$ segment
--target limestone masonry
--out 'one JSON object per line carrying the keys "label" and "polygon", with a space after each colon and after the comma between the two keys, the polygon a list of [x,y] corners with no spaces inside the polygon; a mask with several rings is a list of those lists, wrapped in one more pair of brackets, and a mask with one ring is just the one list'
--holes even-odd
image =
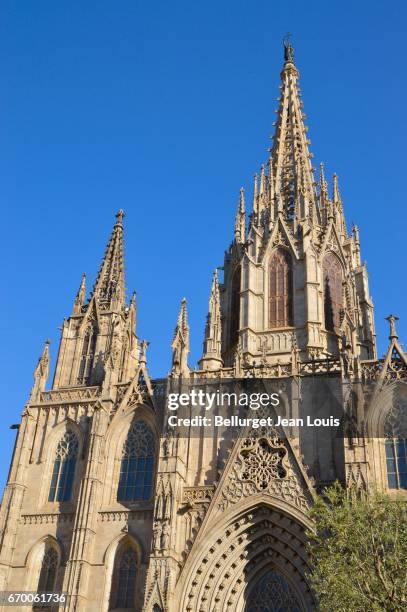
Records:
{"label": "limestone masonry", "polygon": [[[275,130],[270,156],[255,178],[252,210],[247,216],[245,192],[240,190],[232,242],[225,254],[222,272],[213,274],[202,354],[197,370],[188,366],[189,334],[186,300],[182,301],[173,339],[171,375],[159,380],[150,380],[147,365],[147,343],[136,336],[136,296],[126,299],[123,248],[123,211],[119,211],[97,278],[88,297],[84,275],[68,318],[64,320],[52,386],[46,390],[49,368],[49,345],[45,346],[34,373],[34,385],[22,415],[0,514],[0,590],[65,591],[69,596],[65,611],[215,612],[308,611],[316,608],[307,580],[306,530],[313,527],[308,513],[314,493],[338,478],[346,487],[381,488],[396,497],[407,495],[406,448],[407,374],[407,357],[398,340],[395,316],[389,316],[390,344],[384,359],[377,356],[373,305],[356,225],[348,232],[337,176],[330,192],[321,163],[318,182],[314,177],[293,49],[286,41]],[[223,384],[246,379],[277,380],[280,393],[279,409],[287,435],[277,426],[232,434],[221,429],[214,435],[180,435],[163,423],[167,393],[181,394],[186,383],[205,390],[215,380]],[[329,427],[297,427],[306,397],[313,397],[311,420],[341,418],[343,436],[333,436]],[[264,418],[262,407],[249,417]]]}

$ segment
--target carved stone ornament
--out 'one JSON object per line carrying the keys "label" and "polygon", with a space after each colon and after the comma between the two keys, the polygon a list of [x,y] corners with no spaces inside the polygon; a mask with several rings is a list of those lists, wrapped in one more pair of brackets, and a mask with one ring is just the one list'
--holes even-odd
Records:
{"label": "carved stone ornament", "polygon": [[288,450],[284,442],[276,433],[266,437],[248,438],[243,440],[235,463],[222,492],[222,498],[219,504],[219,508],[222,512],[230,505],[236,503],[242,498],[262,492],[281,499],[302,510],[308,510],[309,503],[304,493],[299,480],[292,467],[288,455]]}

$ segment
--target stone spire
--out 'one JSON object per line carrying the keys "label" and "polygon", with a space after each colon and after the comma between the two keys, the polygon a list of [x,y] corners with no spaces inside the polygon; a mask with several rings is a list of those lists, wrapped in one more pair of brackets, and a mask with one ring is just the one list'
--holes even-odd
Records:
{"label": "stone spire", "polygon": [[320,204],[321,208],[326,208],[329,197],[328,192],[328,187],[327,182],[325,178],[324,167],[324,165],[321,161],[320,166],[320,176],[319,180],[320,200]]}
{"label": "stone spire", "polygon": [[304,123],[305,116],[302,111],[302,103],[300,96],[298,83],[299,73],[294,63],[294,51],[290,41],[284,41],[284,55],[285,61],[281,76],[282,81],[280,103],[277,112],[277,117],[275,133],[273,140],[272,154],[275,190],[281,200],[284,217],[289,221],[293,221],[295,225],[302,220],[319,218],[313,172],[311,161],[311,156],[308,146],[310,142],[307,138],[307,128]]}
{"label": "stone spire", "polygon": [[200,362],[202,369],[217,370],[221,368],[223,364],[221,353],[221,321],[220,298],[218,274],[217,270],[214,271],[209,301],[209,306],[205,331],[205,335],[203,347],[203,356]]}
{"label": "stone spire", "polygon": [[235,239],[237,243],[244,243],[246,236],[246,216],[245,205],[244,190],[241,186],[238,207],[235,223]]}
{"label": "stone spire", "polygon": [[49,349],[50,342],[48,339],[45,343],[43,351],[39,359],[36,367],[34,371],[34,384],[30,396],[30,402],[34,401],[39,400],[39,394],[45,390],[46,383],[49,375],[49,364],[50,366]]}
{"label": "stone spire", "polygon": [[111,307],[118,306],[122,306],[125,302],[124,261],[123,221],[124,215],[124,211],[120,209],[116,215],[117,220],[115,224],[94,286],[93,293],[98,302],[108,303]]}
{"label": "stone spire", "polygon": [[189,333],[189,329],[187,315],[186,299],[183,297],[177,323],[174,334],[172,345],[172,366],[171,373],[177,376],[188,376],[189,372],[188,361],[188,355],[190,350]]}
{"label": "stone spire", "polygon": [[73,313],[71,314],[77,314],[81,313],[81,309],[84,304],[86,295],[86,275],[87,274],[83,273],[81,281],[80,286],[76,295],[73,308]]}
{"label": "stone spire", "polygon": [[333,175],[333,202],[336,204],[341,202],[341,198],[339,188],[338,176],[335,172]]}

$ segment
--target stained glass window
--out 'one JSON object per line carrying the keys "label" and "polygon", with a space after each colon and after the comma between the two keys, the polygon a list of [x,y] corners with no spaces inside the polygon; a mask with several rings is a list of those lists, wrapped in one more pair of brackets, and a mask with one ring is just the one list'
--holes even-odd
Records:
{"label": "stained glass window", "polygon": [[262,576],[254,586],[249,595],[244,612],[301,612],[301,607],[296,596],[291,587],[282,575],[278,572],[274,570],[270,570]]}
{"label": "stained glass window", "polygon": [[337,257],[332,253],[328,253],[325,257],[323,263],[323,276],[324,298],[325,329],[329,331],[333,331],[340,326],[340,314],[343,307],[342,276],[342,267]]}
{"label": "stained glass window", "polygon": [[385,438],[385,446],[388,487],[391,489],[407,489],[407,401],[397,400],[386,416],[384,432]]}
{"label": "stained glass window", "polygon": [[120,471],[117,499],[122,502],[140,500],[149,500],[151,497],[154,471],[155,455],[155,446],[154,435],[150,427],[143,421],[135,421],[129,432],[123,448]]}
{"label": "stained glass window", "polygon": [[270,329],[291,326],[293,322],[292,312],[293,308],[292,283],[292,264],[290,255],[285,249],[279,249],[272,255],[269,267],[269,325]]}
{"label": "stained glass window", "polygon": [[58,567],[58,553],[54,548],[48,547],[45,551],[42,562],[37,591],[41,592],[53,592],[55,589],[56,575]]}
{"label": "stained glass window", "polygon": [[56,449],[55,457],[48,499],[48,501],[54,501],[61,502],[70,500],[73,486],[78,449],[78,440],[74,433],[67,431],[59,442]]}
{"label": "stained glass window", "polygon": [[137,555],[135,549],[128,545],[127,547],[118,551],[113,574],[110,609],[134,609],[135,605],[135,600],[137,569]]}

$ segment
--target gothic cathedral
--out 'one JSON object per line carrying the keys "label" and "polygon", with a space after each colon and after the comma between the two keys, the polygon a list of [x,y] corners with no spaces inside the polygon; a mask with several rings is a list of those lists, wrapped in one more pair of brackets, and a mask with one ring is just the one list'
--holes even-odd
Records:
{"label": "gothic cathedral", "polygon": [[[390,341],[386,356],[377,357],[373,306],[357,226],[348,231],[337,176],[330,192],[321,163],[319,181],[315,181],[292,45],[286,42],[275,131],[269,158],[255,177],[252,209],[247,216],[244,190],[240,191],[232,243],[226,252],[223,267],[213,274],[202,356],[195,370],[188,364],[189,334],[186,300],[182,301],[172,344],[172,363],[170,376],[155,381],[148,376],[147,343],[136,336],[136,297],[126,300],[123,240],[123,211],[119,210],[93,289],[88,296],[83,276],[70,316],[64,320],[52,386],[46,390],[50,362],[48,342],[36,366],[32,391],[22,414],[0,513],[0,590],[61,591],[69,596],[63,609],[71,611],[203,612],[310,611],[317,606],[307,581],[306,531],[313,528],[308,512],[315,492],[334,481],[359,488],[378,487],[397,497],[407,495],[407,436],[398,426],[406,419],[407,355],[399,343],[395,316],[389,315]],[[164,424],[166,390],[186,383],[199,385],[251,378],[278,382],[287,418],[301,414],[303,398],[319,385],[324,400],[314,402],[318,416],[331,415],[333,399],[344,415],[344,435],[319,438],[318,432],[301,434],[294,428],[265,437],[240,435],[226,444],[221,436],[178,435]]]}

